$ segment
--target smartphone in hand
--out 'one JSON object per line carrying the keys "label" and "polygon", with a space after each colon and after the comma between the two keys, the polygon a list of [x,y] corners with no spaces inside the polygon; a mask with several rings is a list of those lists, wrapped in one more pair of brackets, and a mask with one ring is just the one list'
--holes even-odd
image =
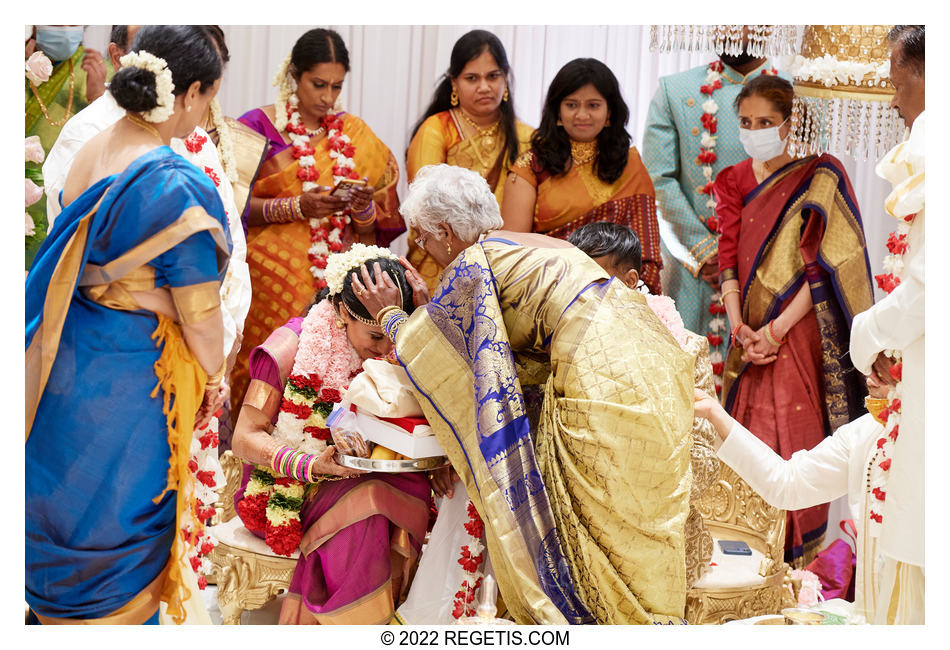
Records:
{"label": "smartphone in hand", "polygon": [[351,188],[365,186],[367,182],[362,179],[354,179],[342,178],[330,192],[330,196],[332,196],[347,199]]}

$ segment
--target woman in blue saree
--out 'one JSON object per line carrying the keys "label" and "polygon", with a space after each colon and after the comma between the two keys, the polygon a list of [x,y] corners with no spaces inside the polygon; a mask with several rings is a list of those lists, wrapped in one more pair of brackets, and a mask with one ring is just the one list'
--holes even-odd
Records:
{"label": "woman in blue saree", "polygon": [[99,623],[157,623],[160,600],[168,604],[168,613],[177,623],[185,619],[185,603],[198,587],[185,558],[186,535],[175,534],[182,527],[200,531],[200,522],[189,521],[193,480],[188,467],[193,426],[209,418],[225,399],[219,290],[231,247],[225,212],[211,179],[168,147],[169,138],[190,134],[217,92],[222,66],[214,44],[198,26],[143,26],[109,89],[127,116],[94,138],[78,154],[63,191],[64,211],[40,249],[26,283],[26,601],[42,624]]}

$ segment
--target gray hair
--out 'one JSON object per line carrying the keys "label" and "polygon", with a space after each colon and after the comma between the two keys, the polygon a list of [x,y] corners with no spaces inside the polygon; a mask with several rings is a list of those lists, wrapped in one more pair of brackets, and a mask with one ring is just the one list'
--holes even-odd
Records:
{"label": "gray hair", "polygon": [[503,226],[498,204],[485,179],[475,172],[464,168],[443,164],[425,166],[419,170],[409,188],[407,197],[401,202],[400,211],[409,225],[421,231],[435,233],[439,223],[446,222],[460,239],[473,242],[483,233]]}

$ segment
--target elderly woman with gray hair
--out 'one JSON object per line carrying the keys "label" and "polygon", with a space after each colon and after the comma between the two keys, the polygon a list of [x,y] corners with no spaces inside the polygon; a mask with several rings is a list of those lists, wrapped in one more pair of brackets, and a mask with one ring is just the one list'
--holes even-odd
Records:
{"label": "elderly woman with gray hair", "polygon": [[[690,488],[693,358],[680,347],[641,296],[615,281],[585,254],[568,243],[541,235],[497,230],[502,224],[497,204],[485,180],[473,171],[441,164],[421,169],[412,184],[400,212],[421,234],[416,243],[446,268],[433,298],[410,317],[398,307],[398,290],[377,267],[353,274],[353,286],[364,305],[394,342],[396,353],[414,383],[427,418],[482,519],[495,575],[509,613],[520,623],[681,623],[686,595],[684,534]],[[549,369],[537,431],[530,430],[522,388],[530,367]]]}

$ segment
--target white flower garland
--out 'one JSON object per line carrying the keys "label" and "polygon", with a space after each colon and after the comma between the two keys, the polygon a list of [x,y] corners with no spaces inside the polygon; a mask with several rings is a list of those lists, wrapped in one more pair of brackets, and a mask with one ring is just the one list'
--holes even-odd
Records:
{"label": "white flower garland", "polygon": [[325,279],[331,295],[336,295],[342,293],[344,286],[344,281],[348,273],[354,271],[370,260],[381,258],[387,258],[398,262],[398,257],[392,253],[389,249],[373,245],[366,245],[355,242],[347,252],[333,255],[328,258],[328,262],[325,272]]}
{"label": "white flower garland", "polygon": [[[821,57],[812,59],[808,59],[800,55],[796,56],[790,68],[791,75],[797,80],[819,83],[829,88],[837,85],[872,86],[885,86],[890,74],[890,64],[889,60],[878,63],[870,63],[851,60],[840,60],[828,53]],[[871,79],[866,79],[867,75],[871,75]]]}
{"label": "white flower garland", "polygon": [[218,136],[218,143],[217,148],[222,166],[227,177],[232,183],[237,182],[238,178],[237,165],[234,153],[234,148],[233,141],[231,137],[231,130],[225,120],[219,103],[216,96],[210,104],[210,109],[211,119]]}
{"label": "white flower garland", "polygon": [[165,122],[174,112],[174,85],[171,72],[165,60],[155,56],[144,50],[136,52],[130,52],[119,59],[123,67],[134,67],[150,71],[154,74],[157,99],[157,106],[151,110],[141,113],[142,118],[149,122],[156,123]]}

